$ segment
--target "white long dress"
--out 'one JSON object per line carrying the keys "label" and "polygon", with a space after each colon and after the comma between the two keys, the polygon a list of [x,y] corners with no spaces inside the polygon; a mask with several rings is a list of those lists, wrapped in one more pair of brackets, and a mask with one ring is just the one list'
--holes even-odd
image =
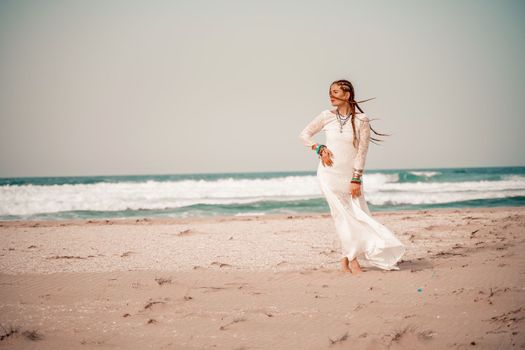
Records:
{"label": "white long dress", "polygon": [[361,195],[355,198],[350,195],[350,183],[353,173],[353,169],[364,169],[366,157],[370,140],[370,121],[365,113],[358,113],[355,117],[356,136],[359,141],[357,151],[351,142],[354,134],[350,120],[344,125],[341,134],[339,121],[334,113],[329,110],[324,110],[307,125],[300,133],[299,137],[303,144],[309,148],[313,155],[317,156],[311,147],[316,142],[311,138],[323,129],[326,135],[326,140],[325,144],[332,153],[333,166],[324,166],[319,158],[317,172],[318,183],[327,201],[341,243],[342,257],[347,257],[351,262],[356,256],[360,265],[364,267],[375,267],[386,270],[399,270],[397,263],[405,252],[405,247],[392,231],[372,217],[364,196],[366,175],[362,176]]}

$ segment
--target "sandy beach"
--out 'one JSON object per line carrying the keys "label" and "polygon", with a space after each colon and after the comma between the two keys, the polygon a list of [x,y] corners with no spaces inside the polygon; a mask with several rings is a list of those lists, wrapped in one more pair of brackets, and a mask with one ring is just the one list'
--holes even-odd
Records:
{"label": "sandy beach", "polygon": [[525,349],[525,260],[522,253],[525,248],[525,206],[475,209],[444,209],[372,213],[374,217],[391,229],[408,248],[397,272],[369,269],[358,275],[341,272],[339,244],[330,214],[222,217],[183,219],[131,219],[23,222],[0,222],[0,349],[375,349]]}

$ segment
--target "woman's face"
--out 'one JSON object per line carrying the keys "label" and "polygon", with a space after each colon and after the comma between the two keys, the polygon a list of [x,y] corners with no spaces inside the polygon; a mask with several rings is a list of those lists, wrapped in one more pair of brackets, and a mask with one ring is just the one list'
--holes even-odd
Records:
{"label": "woman's face", "polygon": [[342,90],[340,86],[336,84],[333,84],[330,88],[330,93],[329,91],[331,104],[334,106],[339,106],[345,104],[348,100],[350,96],[350,92]]}

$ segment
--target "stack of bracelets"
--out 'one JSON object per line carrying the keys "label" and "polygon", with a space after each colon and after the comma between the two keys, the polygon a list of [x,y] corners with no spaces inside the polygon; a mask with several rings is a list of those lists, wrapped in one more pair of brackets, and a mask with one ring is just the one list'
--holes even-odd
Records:
{"label": "stack of bracelets", "polygon": [[354,183],[361,184],[362,181],[363,169],[356,169],[354,168],[353,176],[351,180],[351,183]]}
{"label": "stack of bracelets", "polygon": [[315,150],[316,152],[319,156],[320,159],[322,155],[321,154],[322,151],[325,147],[326,149],[326,146],[322,144],[319,144],[316,148]]}

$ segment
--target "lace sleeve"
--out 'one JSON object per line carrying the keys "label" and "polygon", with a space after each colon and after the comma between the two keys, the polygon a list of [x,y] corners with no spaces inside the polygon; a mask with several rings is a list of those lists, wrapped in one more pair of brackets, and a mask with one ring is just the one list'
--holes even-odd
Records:
{"label": "lace sleeve", "polygon": [[324,115],[325,114],[321,113],[317,116],[300,132],[299,137],[302,143],[306,146],[310,147],[316,143],[312,138],[316,134],[323,128],[324,124]]}
{"label": "lace sleeve", "polygon": [[358,132],[358,138],[359,142],[353,166],[355,170],[364,170],[364,165],[365,167],[367,153],[370,140],[370,120],[364,113],[363,116],[359,118],[361,120]]}

